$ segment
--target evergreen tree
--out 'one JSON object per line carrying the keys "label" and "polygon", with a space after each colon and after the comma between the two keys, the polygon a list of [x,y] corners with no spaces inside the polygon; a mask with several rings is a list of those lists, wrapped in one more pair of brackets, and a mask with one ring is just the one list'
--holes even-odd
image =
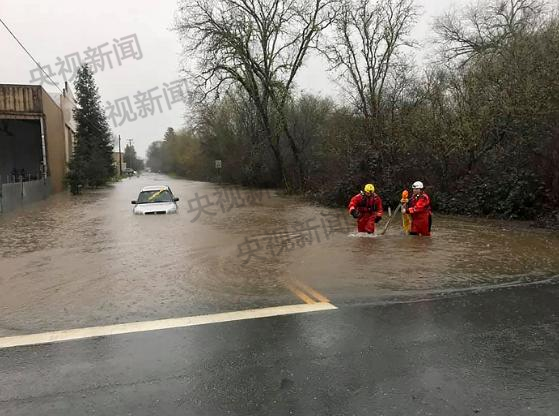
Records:
{"label": "evergreen tree", "polygon": [[136,171],[142,171],[144,167],[143,161],[137,157],[137,154],[133,145],[126,145],[124,153],[124,160],[127,167],[132,169]]}
{"label": "evergreen tree", "polygon": [[77,144],[69,166],[68,180],[72,193],[77,193],[82,186],[98,187],[106,184],[115,174],[112,155],[113,149],[111,131],[100,101],[100,96],[91,71],[88,66],[84,65],[77,71],[77,78],[74,85],[78,104],[74,110],[74,116],[77,126],[76,136]]}
{"label": "evergreen tree", "polygon": [[162,152],[163,152],[162,148],[163,142],[161,141],[157,141],[152,143],[151,143],[148,149],[147,154],[147,160],[146,165],[154,172],[159,172],[163,171],[163,156]]}
{"label": "evergreen tree", "polygon": [[174,141],[172,140],[176,139],[176,134],[173,127],[168,127],[164,135],[164,141],[169,142]]}
{"label": "evergreen tree", "polygon": [[175,131],[172,127],[168,127],[164,135],[163,143],[162,160],[162,170],[167,173],[176,173],[177,171],[178,165],[175,158],[172,156],[175,154],[177,141],[177,136]]}

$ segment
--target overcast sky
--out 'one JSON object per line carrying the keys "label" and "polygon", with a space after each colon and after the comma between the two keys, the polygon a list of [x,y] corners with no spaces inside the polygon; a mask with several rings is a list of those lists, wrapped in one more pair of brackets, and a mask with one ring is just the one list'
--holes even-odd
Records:
{"label": "overcast sky", "polygon": [[[179,55],[181,50],[176,33],[170,30],[178,0],[98,0],[93,2],[80,0],[0,0],[0,15],[20,40],[42,65],[50,65],[55,75],[62,67],[56,63],[58,57],[65,61],[67,56],[78,54],[82,59],[87,49],[101,47],[101,51],[107,52],[104,70],[96,73],[95,77],[104,105],[107,101],[113,104],[118,99],[128,96],[135,112],[135,95],[153,89],[153,96],[160,96],[161,112],[158,108],[154,115],[138,116],[135,121],[127,121],[122,117],[116,117],[115,121],[123,124],[116,127],[111,124],[114,134],[120,134],[123,139],[132,139],[139,155],[143,157],[150,143],[160,139],[168,126],[179,128],[184,125],[185,108],[183,104],[165,100],[163,90],[171,94],[169,83],[179,78]],[[0,43],[2,54],[0,62],[0,83],[37,84],[30,72],[36,66],[4,28],[0,25]],[[338,92],[325,70],[325,64],[318,59],[314,58],[307,62],[297,81],[298,88],[311,92],[336,97]],[[469,0],[444,1],[418,0],[416,4],[422,7],[423,15],[415,29],[414,36],[418,41],[425,41],[430,34],[430,26],[434,17],[441,14],[453,5],[460,6]],[[141,52],[126,39],[127,35],[136,35]],[[60,75],[52,77],[62,87],[65,79]],[[58,92],[55,86],[42,84],[47,91]],[[123,58],[119,64],[116,60],[116,53]],[[109,68],[107,59],[111,59],[113,69]]]}

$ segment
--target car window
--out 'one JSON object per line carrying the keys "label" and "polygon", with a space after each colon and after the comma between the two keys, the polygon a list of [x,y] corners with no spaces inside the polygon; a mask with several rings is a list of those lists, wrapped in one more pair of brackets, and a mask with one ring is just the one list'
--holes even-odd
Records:
{"label": "car window", "polygon": [[173,200],[173,196],[168,190],[164,189],[165,190],[142,191],[139,196],[137,201],[139,204],[146,203],[170,202],[174,201]]}

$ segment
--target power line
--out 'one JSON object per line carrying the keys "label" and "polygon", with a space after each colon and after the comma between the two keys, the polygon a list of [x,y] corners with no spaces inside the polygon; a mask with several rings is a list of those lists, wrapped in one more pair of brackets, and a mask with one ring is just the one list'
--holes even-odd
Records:
{"label": "power line", "polygon": [[33,61],[36,64],[40,71],[42,71],[55,86],[63,95],[64,93],[62,90],[58,85],[50,76],[41,66],[38,62],[22,43],[18,38],[10,29],[4,21],[0,17],[0,21],[2,24],[14,39],[21,47],[26,53]]}
{"label": "power line", "polygon": [[[43,72],[57,89],[59,90],[62,95],[64,95],[64,92],[58,85],[51,77],[41,66],[38,62],[23,44],[18,38],[10,29],[4,21],[0,17],[0,22],[6,29],[14,39],[19,45],[26,53],[37,66],[41,72]],[[98,127],[92,123],[88,121],[86,121],[89,126],[93,128],[98,134],[102,134]]]}

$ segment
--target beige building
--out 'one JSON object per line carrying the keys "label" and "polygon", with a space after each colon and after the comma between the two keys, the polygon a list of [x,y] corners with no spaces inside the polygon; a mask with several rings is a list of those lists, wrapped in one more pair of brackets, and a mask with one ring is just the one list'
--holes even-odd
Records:
{"label": "beige building", "polygon": [[124,161],[124,153],[122,152],[113,152],[113,163],[115,167],[115,171],[117,175],[118,176],[122,176],[122,172],[126,169],[126,164]]}
{"label": "beige building", "polygon": [[[64,178],[67,171],[67,165],[73,152],[75,129],[75,123],[73,119],[74,98],[66,83],[62,94],[50,95],[41,86],[0,84],[0,183],[1,187],[0,202],[5,211],[26,202],[44,198],[50,193],[64,190]],[[19,194],[22,201],[13,201]]]}

